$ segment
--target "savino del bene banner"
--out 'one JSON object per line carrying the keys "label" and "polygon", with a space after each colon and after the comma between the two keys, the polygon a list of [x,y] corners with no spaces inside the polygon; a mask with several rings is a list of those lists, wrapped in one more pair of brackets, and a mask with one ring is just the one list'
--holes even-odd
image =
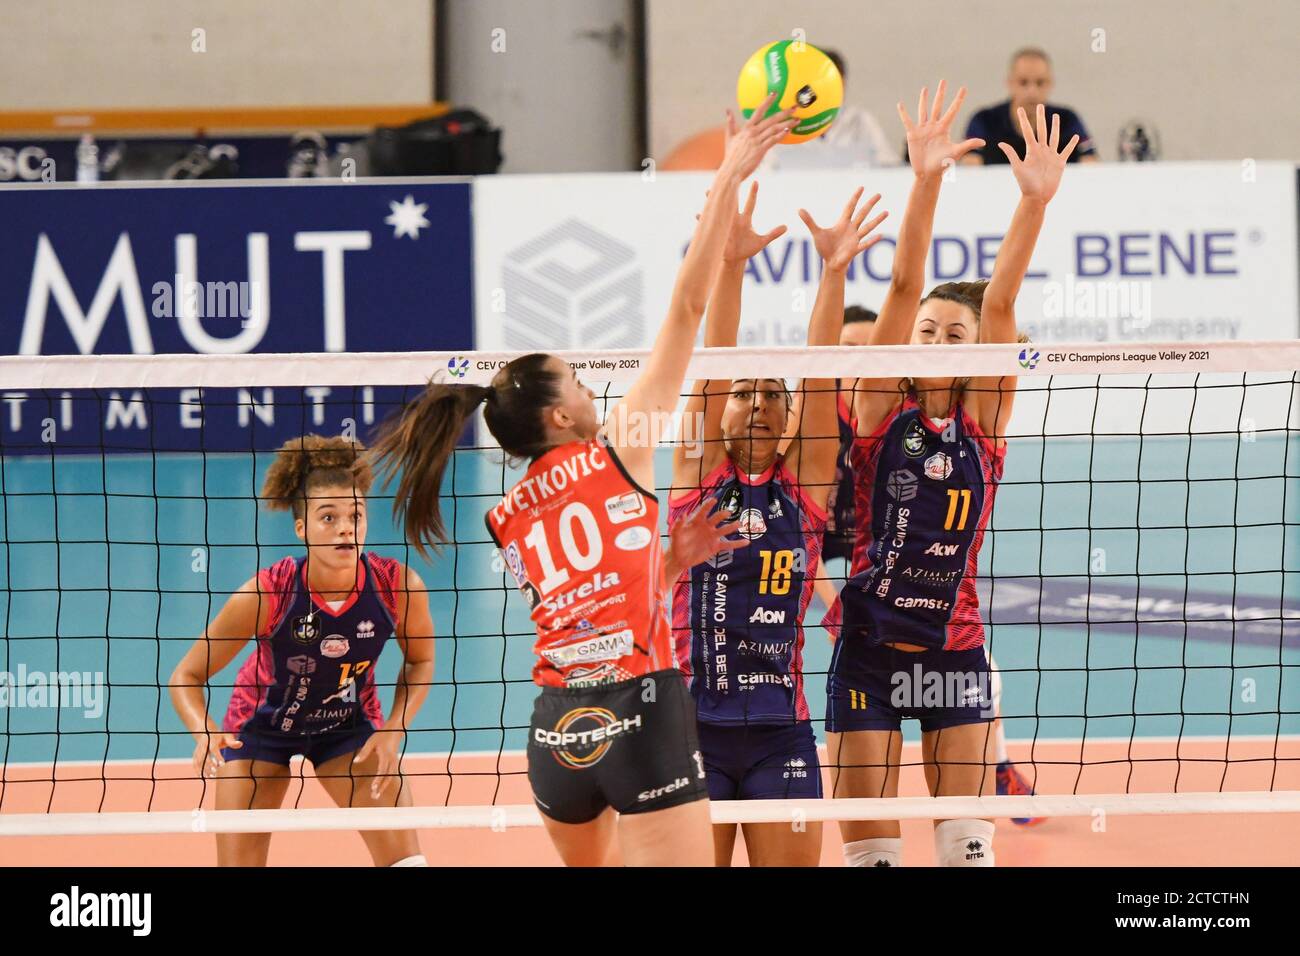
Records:
{"label": "savino del bene banner", "polygon": [[[394,182],[373,183],[0,188],[0,226],[5,240],[0,262],[0,354],[34,355],[463,350],[472,346],[470,187],[468,183]],[[0,448],[7,454],[156,450],[248,451],[271,448],[303,432],[338,433],[351,418],[361,438],[399,401],[404,390],[367,385],[286,389],[232,381],[228,389],[81,390],[32,393],[0,383]]]}
{"label": "savino del bene banner", "polygon": [[[1074,165],[1051,205],[1017,304],[1017,322],[1036,344],[1290,339],[1297,335],[1296,171],[1292,163],[1244,162]],[[476,343],[479,349],[635,348],[649,346],[663,321],[676,274],[711,177],[705,173],[584,175],[580,176],[511,176],[482,179],[474,190]],[[806,207],[823,226],[834,221],[856,187],[883,194],[876,211],[889,210],[880,242],[853,263],[845,301],[879,310],[888,286],[897,233],[913,178],[909,169],[763,173],[753,224],[760,233],[785,223],[790,230],[750,262],[745,280],[740,346],[803,345],[821,267],[797,210]],[[942,189],[927,266],[927,284],[988,277],[1020,194],[1007,166],[984,168],[956,167]]]}

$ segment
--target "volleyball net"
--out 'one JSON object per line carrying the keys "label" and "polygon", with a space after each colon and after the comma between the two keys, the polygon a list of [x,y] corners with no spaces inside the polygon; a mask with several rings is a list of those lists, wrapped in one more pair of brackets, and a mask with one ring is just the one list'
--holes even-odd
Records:
{"label": "volleyball net", "polygon": [[[535,632],[508,569],[484,530],[483,515],[520,476],[479,423],[461,442],[445,479],[443,505],[453,543],[426,561],[390,519],[391,488],[371,489],[367,550],[414,566],[428,587],[436,664],[429,698],[402,735],[402,769],[416,806],[332,809],[311,804],[306,783],[291,789],[280,810],[212,810],[215,781],[197,777],[189,761],[195,744],[172,708],[167,685],[173,668],[233,591],[262,568],[303,549],[288,517],[259,508],[258,493],[274,448],[302,434],[345,435],[367,445],[379,424],[430,381],[486,384],[511,354],[400,354],[0,357],[0,834],[193,832],[236,831],[535,826],[523,754],[535,687],[530,680]],[[1005,469],[980,557],[977,586],[989,646],[1002,677],[1001,718],[1015,760],[1037,796],[927,797],[913,730],[906,730],[904,794],[896,799],[762,800],[713,804],[717,822],[815,820],[1300,811],[1300,463],[1299,342],[1164,344],[696,350],[683,392],[697,379],[784,378],[796,393],[809,378],[1018,376]],[[608,413],[643,366],[647,352],[562,352]],[[815,729],[823,741],[830,646],[816,598],[807,614],[802,678]],[[669,489],[672,445],[697,453],[704,436],[680,413],[659,427],[658,488]],[[209,713],[219,724],[251,646],[209,682]],[[386,714],[399,677],[400,651],[391,645],[373,675]]]}

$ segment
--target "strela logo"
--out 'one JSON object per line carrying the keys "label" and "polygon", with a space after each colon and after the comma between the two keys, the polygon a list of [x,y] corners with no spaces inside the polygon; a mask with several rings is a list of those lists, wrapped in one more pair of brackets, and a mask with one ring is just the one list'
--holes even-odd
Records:
{"label": "strela logo", "polygon": [[560,594],[553,598],[547,598],[542,603],[545,610],[552,614],[571,606],[578,600],[587,598],[598,592],[618,586],[621,582],[617,572],[598,572],[593,578],[574,588]]}

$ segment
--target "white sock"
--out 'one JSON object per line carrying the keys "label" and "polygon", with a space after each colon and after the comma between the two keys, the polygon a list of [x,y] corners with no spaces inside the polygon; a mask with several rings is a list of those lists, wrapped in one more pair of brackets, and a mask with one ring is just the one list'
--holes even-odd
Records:
{"label": "white sock", "polygon": [[843,849],[846,867],[862,867],[885,866],[896,867],[901,866],[901,838],[875,838],[845,843]]}
{"label": "white sock", "polygon": [[986,820],[965,819],[943,821],[935,830],[936,860],[939,866],[952,867],[991,867],[995,866],[993,848],[994,824]]}
{"label": "white sock", "polygon": [[1004,729],[1001,714],[1002,678],[990,653],[989,658],[991,693],[995,718],[994,727],[995,760],[998,765],[1009,762]]}
{"label": "white sock", "polygon": [[401,867],[427,867],[428,865],[425,857],[421,854],[417,854],[401,859],[390,865],[392,868]]}

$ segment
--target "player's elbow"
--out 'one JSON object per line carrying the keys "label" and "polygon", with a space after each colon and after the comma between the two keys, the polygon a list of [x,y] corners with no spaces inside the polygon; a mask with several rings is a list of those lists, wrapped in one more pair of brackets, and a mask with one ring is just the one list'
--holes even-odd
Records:
{"label": "player's elbow", "polygon": [[1014,312],[1016,295],[990,284],[986,289],[981,302],[982,324],[1009,325],[1014,326]]}
{"label": "player's elbow", "polygon": [[196,673],[193,667],[184,660],[174,668],[169,678],[169,687],[173,695],[186,688],[203,685],[203,676]]}
{"label": "player's elbow", "polygon": [[924,276],[920,272],[913,274],[899,265],[896,260],[891,276],[887,295],[904,298],[914,297],[919,298],[924,286]]}
{"label": "player's elbow", "polygon": [[698,323],[703,315],[709,299],[708,275],[704,275],[699,280],[690,275],[684,275],[675,287],[670,308],[669,320]]}
{"label": "player's elbow", "polygon": [[702,290],[689,289],[684,291],[679,300],[676,316],[684,323],[698,324],[704,313],[708,303],[708,289]]}

